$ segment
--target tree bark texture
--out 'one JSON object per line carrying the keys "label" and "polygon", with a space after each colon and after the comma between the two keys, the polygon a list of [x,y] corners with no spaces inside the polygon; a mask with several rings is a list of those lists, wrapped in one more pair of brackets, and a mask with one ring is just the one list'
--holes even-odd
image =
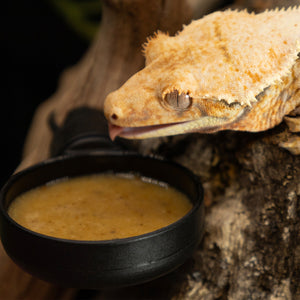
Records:
{"label": "tree bark texture", "polygon": [[[43,282],[28,275],[14,265],[1,248],[0,253],[0,299],[177,299],[288,299],[300,299],[300,156],[294,156],[279,147],[277,142],[288,135],[286,124],[281,124],[275,128],[262,133],[224,132],[209,135],[193,134],[147,140],[135,143],[138,151],[144,154],[158,154],[174,160],[186,166],[199,176],[204,185],[206,210],[204,239],[194,255],[181,267],[167,276],[142,285],[117,290],[97,291],[80,291],[73,289],[66,289]],[[24,157],[19,170],[49,157],[49,146],[52,136],[47,124],[47,120],[51,112],[55,112],[56,119],[60,124],[69,110],[77,106],[86,105],[101,109],[106,95],[111,91],[117,88],[130,76],[144,66],[144,60],[141,54],[141,46],[149,35],[159,29],[173,34],[195,15],[211,11],[221,4],[216,1],[212,2],[213,7],[207,7],[207,2],[171,0],[160,1],[130,0],[105,0],[104,4],[102,24],[94,42],[86,54],[77,65],[63,74],[58,91],[37,110],[29,132],[24,150]],[[233,5],[238,8],[247,7],[258,12],[272,6],[298,4],[290,1],[240,1]]]}

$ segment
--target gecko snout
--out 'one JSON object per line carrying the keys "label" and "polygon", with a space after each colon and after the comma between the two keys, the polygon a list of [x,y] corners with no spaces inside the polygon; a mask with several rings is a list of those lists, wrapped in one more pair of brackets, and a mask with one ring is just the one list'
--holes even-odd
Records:
{"label": "gecko snout", "polygon": [[108,94],[104,102],[104,106],[103,108],[104,114],[107,120],[108,121],[113,124],[115,124],[116,121],[121,121],[124,116],[125,112],[123,111],[122,102],[121,102],[118,100],[120,97],[118,93],[118,91],[111,92],[113,93]]}
{"label": "gecko snout", "polygon": [[107,102],[104,105],[104,114],[107,120],[112,123],[114,124],[116,121],[121,119],[123,115],[122,110],[118,107],[111,104],[113,103]]}

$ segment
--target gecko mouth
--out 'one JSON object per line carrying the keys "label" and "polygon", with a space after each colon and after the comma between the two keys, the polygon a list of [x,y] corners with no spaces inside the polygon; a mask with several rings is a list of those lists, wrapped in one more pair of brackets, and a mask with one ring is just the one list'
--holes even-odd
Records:
{"label": "gecko mouth", "polygon": [[128,139],[142,139],[165,136],[169,136],[181,134],[194,132],[209,133],[215,132],[219,130],[231,129],[231,124],[237,121],[240,116],[244,114],[244,110],[240,110],[233,118],[223,117],[219,117],[205,116],[199,119],[180,122],[169,123],[157,125],[153,125],[137,127],[122,127],[109,123],[109,134],[111,139],[114,140],[118,136]]}
{"label": "gecko mouth", "polygon": [[185,123],[187,122],[179,122],[177,123],[172,123],[159,125],[155,125],[136,127],[122,127],[109,123],[109,135],[112,140],[113,140],[118,136],[125,138],[132,139],[141,139],[151,137],[161,136],[165,130],[166,129],[170,127]]}

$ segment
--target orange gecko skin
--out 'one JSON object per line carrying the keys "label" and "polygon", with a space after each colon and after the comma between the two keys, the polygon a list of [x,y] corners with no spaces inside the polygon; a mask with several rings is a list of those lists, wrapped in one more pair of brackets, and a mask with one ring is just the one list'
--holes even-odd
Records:
{"label": "orange gecko skin", "polygon": [[[160,32],[149,38],[144,47],[146,62],[145,68],[135,74],[121,87],[107,96],[104,105],[104,113],[110,124],[112,139],[118,134],[122,137],[139,139],[180,134],[192,132],[214,132],[222,130],[238,130],[255,132],[266,130],[275,126],[300,105],[300,7],[270,10],[259,14],[230,10],[222,12],[217,11],[191,23],[173,37]],[[299,135],[290,151],[295,154],[300,154],[300,138]],[[300,131],[300,118],[294,117],[290,122]]]}

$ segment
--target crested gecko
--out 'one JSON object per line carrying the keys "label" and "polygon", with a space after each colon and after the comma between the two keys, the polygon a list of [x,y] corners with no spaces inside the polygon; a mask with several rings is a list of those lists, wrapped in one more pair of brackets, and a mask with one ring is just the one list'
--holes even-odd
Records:
{"label": "crested gecko", "polygon": [[259,14],[230,10],[222,12],[217,11],[191,23],[174,36],[159,32],[149,39],[144,47],[146,62],[145,68],[135,74],[121,87],[107,96],[104,105],[104,113],[109,122],[110,135],[113,140],[117,135],[126,138],[140,139],[194,132],[208,133],[223,130],[234,130],[255,132],[267,130],[285,120],[290,130],[295,133],[291,139],[280,144],[294,154],[300,154],[300,122],[300,7],[270,10]]}

